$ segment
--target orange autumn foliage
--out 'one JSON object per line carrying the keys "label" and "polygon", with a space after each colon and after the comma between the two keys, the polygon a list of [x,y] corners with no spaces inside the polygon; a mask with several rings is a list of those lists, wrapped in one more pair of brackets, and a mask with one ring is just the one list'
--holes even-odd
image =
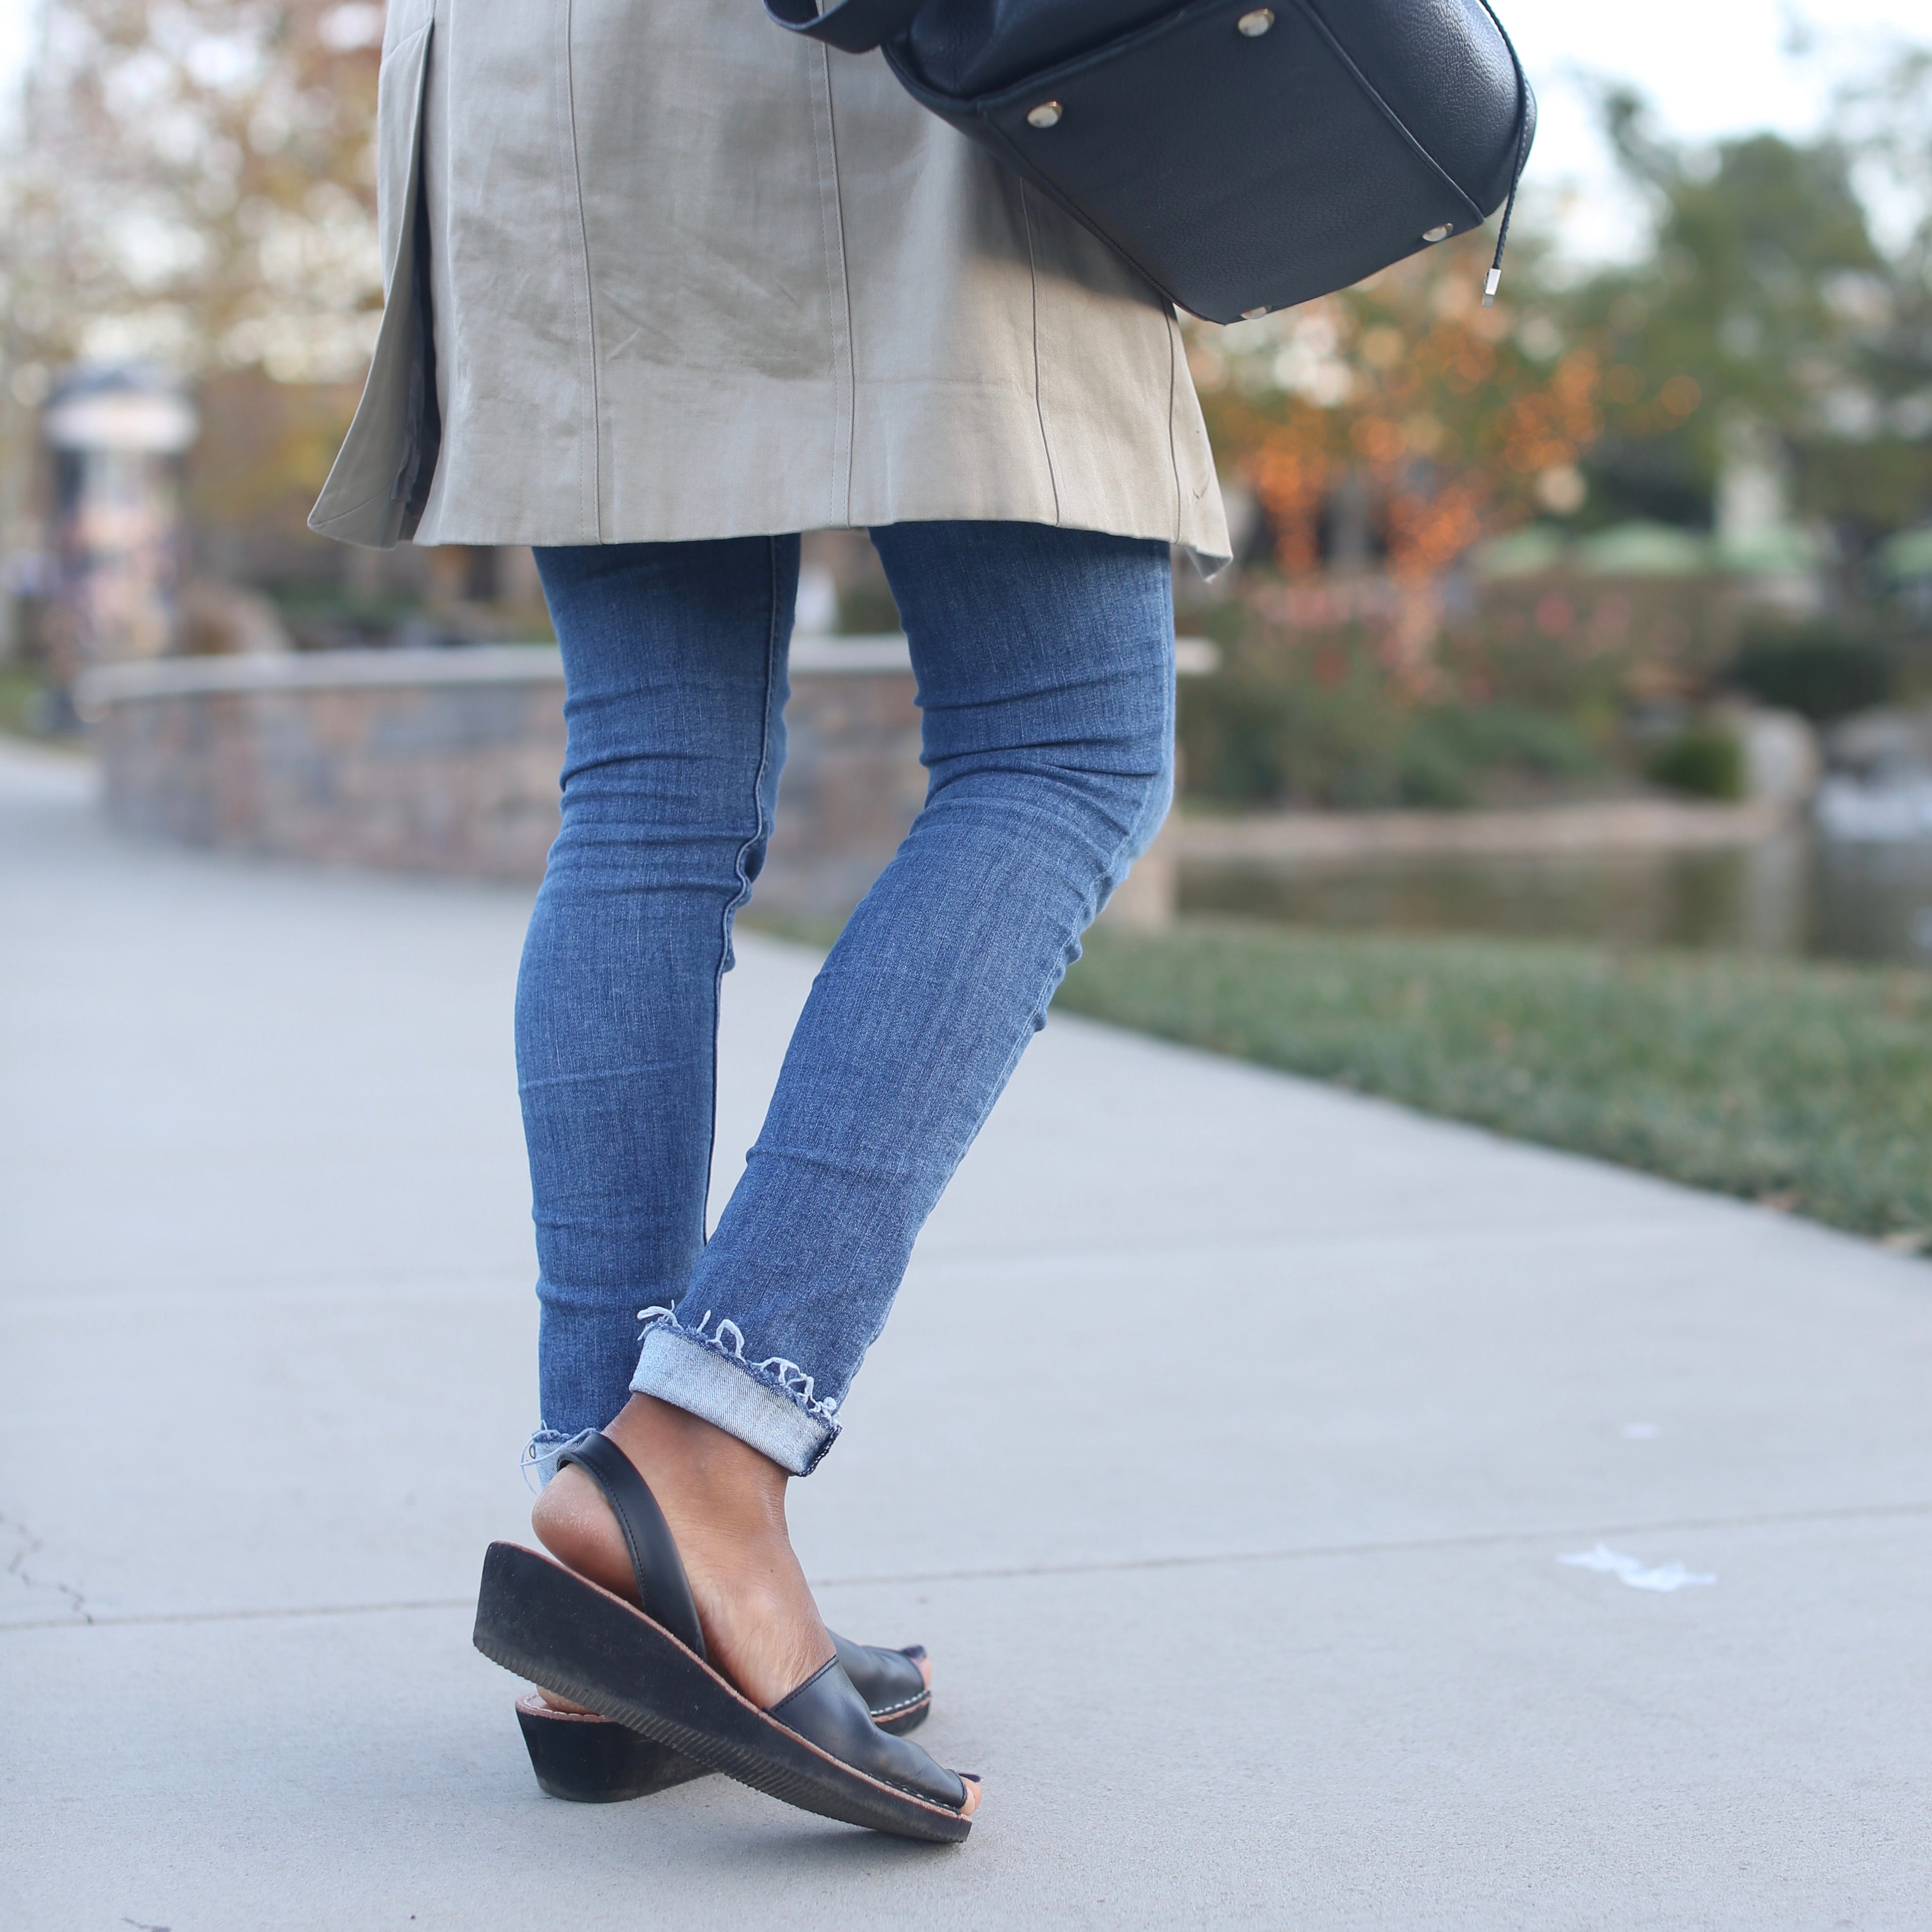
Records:
{"label": "orange autumn foliage", "polygon": [[1510,307],[1480,308],[1479,250],[1451,244],[1388,270],[1368,283],[1231,337],[1232,354],[1200,339],[1196,356],[1210,423],[1225,466],[1253,489],[1267,512],[1282,567],[1298,575],[1318,567],[1322,515],[1346,478],[1366,489],[1390,577],[1419,586],[1478,542],[1532,514],[1538,478],[1570,470],[1602,431],[1600,358],[1588,344],[1562,344],[1546,322],[1540,341]]}

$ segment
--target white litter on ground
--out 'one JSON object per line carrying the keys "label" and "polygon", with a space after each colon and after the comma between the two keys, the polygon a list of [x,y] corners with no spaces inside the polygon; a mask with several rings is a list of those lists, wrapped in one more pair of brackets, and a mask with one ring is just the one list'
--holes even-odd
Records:
{"label": "white litter on ground", "polygon": [[1680,1560],[1655,1567],[1647,1567],[1638,1558],[1612,1550],[1600,1542],[1592,1550],[1561,1556],[1556,1560],[1564,1564],[1611,1574],[1631,1588],[1666,1593],[1688,1586],[1714,1584],[1715,1575],[1689,1573]]}

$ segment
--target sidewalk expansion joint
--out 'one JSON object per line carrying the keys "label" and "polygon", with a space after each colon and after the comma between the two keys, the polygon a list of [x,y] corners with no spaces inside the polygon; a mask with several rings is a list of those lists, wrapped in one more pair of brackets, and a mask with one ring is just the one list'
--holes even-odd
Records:
{"label": "sidewalk expansion joint", "polygon": [[[1692,1532],[1790,1527],[1816,1523],[1871,1522],[1932,1516],[1932,1501],[1907,1503],[1524,1529],[1232,1552],[1195,1553],[901,1573],[875,1573],[818,1579],[818,1589],[997,1581],[1186,1569],[1532,1545],[1550,1541],[1657,1536]],[[310,1618],[473,1610],[473,1596],[293,1607],[81,1616],[0,1623],[0,1639],[16,1632],[86,1628],[89,1630],[297,1620]]]}
{"label": "sidewalk expansion joint", "polygon": [[1205,1568],[1516,1546],[1582,1538],[1633,1538],[1709,1530],[1733,1530],[1932,1516],[1932,1501],[1728,1516],[1678,1518],[1586,1526],[1570,1526],[1216,1552],[1202,1552],[907,1573],[886,1573],[824,1578],[815,1580],[814,1588],[988,1581]]}
{"label": "sidewalk expansion joint", "polygon": [[0,1622],[0,1639],[17,1632],[86,1628],[93,1630],[276,1621],[430,1611],[474,1610],[476,1599],[470,1597],[329,1605],[194,1611],[92,1614],[82,1617]]}

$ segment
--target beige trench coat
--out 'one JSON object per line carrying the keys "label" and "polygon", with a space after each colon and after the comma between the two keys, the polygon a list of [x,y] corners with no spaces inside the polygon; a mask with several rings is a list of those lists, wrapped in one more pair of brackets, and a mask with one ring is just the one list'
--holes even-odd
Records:
{"label": "beige trench coat", "polygon": [[364,397],[310,524],[352,543],[590,543],[718,537],[938,518],[1019,519],[1175,542],[1212,560],[1228,549],[1212,460],[1172,312],[1136,274],[1052,205],[910,99],[878,54],[855,58],[780,31],[754,0],[391,0],[379,95],[379,202],[387,303]]}

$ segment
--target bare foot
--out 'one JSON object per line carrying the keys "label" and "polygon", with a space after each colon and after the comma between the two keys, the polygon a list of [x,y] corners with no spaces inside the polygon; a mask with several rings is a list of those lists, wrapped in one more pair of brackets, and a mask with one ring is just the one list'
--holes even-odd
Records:
{"label": "bare foot", "polygon": [[[711,1660],[748,1698],[762,1709],[777,1702],[826,1663],[834,1651],[789,1540],[784,1510],[788,1473],[746,1444],[694,1416],[652,1398],[635,1395],[604,1433],[628,1455],[650,1484],[682,1556]],[[622,1535],[592,1479],[566,1464],[538,1497],[532,1516],[536,1536],[562,1563],[615,1593],[634,1599],[634,1587]]]}
{"label": "bare foot", "polygon": [[568,1714],[590,1717],[600,1715],[586,1707],[538,1686],[532,1686],[534,1694],[541,1702],[550,1710]]}
{"label": "bare foot", "polygon": [[[784,1509],[788,1473],[741,1441],[696,1417],[650,1397],[635,1395],[603,1433],[624,1451],[650,1484],[682,1556],[711,1661],[752,1702],[764,1709],[779,1702],[832,1658],[835,1651],[790,1542]],[[594,1480],[575,1466],[566,1464],[538,1498],[531,1520],[539,1541],[566,1566],[617,1594],[635,1601],[634,1582],[622,1533]],[[979,1781],[968,1778],[962,1816],[972,1816],[982,1798]],[[546,1700],[560,1709],[580,1708],[546,1694]],[[919,1668],[929,1688],[932,1666],[922,1658]]]}

